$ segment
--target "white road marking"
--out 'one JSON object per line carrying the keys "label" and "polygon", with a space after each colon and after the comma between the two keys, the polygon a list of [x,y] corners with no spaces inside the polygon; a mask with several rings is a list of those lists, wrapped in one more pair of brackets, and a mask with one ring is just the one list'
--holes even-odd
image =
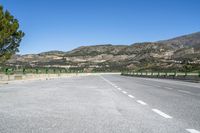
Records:
{"label": "white road marking", "polygon": [[131,98],[135,98],[135,97],[131,95],[127,95]]}
{"label": "white road marking", "polygon": [[[120,88],[116,85],[108,80],[101,76],[100,76],[103,80],[110,84],[114,87],[121,91],[123,89]],[[127,92],[126,91],[122,91],[122,93],[127,94]]]}
{"label": "white road marking", "polygon": [[122,91],[122,93],[127,94],[127,92],[126,91]]}
{"label": "white road marking", "polygon": [[188,94],[191,94],[191,92],[183,90],[177,90],[180,92]]}
{"label": "white road marking", "polygon": [[52,127],[55,127],[56,125],[57,124],[53,124]]}
{"label": "white road marking", "polygon": [[137,100],[137,102],[143,105],[147,105],[148,104],[140,100]]}
{"label": "white road marking", "polygon": [[164,87],[165,89],[172,90],[174,88],[168,87]]}
{"label": "white road marking", "polygon": [[173,117],[171,116],[170,116],[161,111],[157,109],[153,109],[151,110],[165,118],[171,119]]}
{"label": "white road marking", "polygon": [[191,133],[200,133],[200,131],[193,129],[187,129],[185,130]]}
{"label": "white road marking", "polygon": [[101,76],[99,77],[101,78],[108,83],[113,86],[117,88],[117,86],[108,80]]}
{"label": "white road marking", "polygon": [[119,90],[123,90],[122,89],[118,87],[117,89]]}

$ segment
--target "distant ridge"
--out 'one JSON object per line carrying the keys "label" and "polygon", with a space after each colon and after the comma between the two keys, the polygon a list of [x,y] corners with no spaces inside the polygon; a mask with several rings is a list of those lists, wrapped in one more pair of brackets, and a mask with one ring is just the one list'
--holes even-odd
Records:
{"label": "distant ridge", "polygon": [[185,35],[178,37],[167,40],[159,41],[159,43],[169,44],[173,44],[182,45],[186,47],[187,46],[199,47],[200,45],[200,32],[195,32],[197,33],[188,34],[190,35]]}
{"label": "distant ridge", "polygon": [[119,45],[105,44],[90,46],[82,46],[75,49],[67,52],[59,51],[51,51],[45,52],[38,54],[32,54],[20,56],[20,55],[15,56],[6,63],[6,65],[11,66],[19,65],[29,67],[59,67],[83,69],[87,71],[116,71],[128,69],[141,70],[182,70],[180,71],[190,70],[189,67],[192,70],[196,70],[200,69],[200,32],[195,33],[178,37],[167,40],[164,40],[156,42],[149,42],[137,43],[130,45]]}

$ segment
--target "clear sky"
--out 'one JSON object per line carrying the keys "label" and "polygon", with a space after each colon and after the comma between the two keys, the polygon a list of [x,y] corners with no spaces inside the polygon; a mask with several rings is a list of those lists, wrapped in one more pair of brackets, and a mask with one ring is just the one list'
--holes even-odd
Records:
{"label": "clear sky", "polygon": [[79,46],[103,44],[131,44],[136,42],[155,41],[166,39],[181,35],[200,31],[200,0],[0,0],[0,3],[8,10],[20,21],[21,28],[26,34],[21,44],[20,49],[20,54],[37,53],[52,50],[58,50],[67,51]]}

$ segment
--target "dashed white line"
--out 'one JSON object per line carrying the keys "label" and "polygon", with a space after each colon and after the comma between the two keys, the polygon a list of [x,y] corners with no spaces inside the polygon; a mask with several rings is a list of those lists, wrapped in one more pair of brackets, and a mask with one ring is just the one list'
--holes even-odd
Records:
{"label": "dashed white line", "polygon": [[108,83],[114,87],[117,88],[119,86],[117,86],[113,83],[101,76],[99,77],[101,78]]}
{"label": "dashed white line", "polygon": [[114,85],[113,85],[116,89],[118,86]]}
{"label": "dashed white line", "polygon": [[127,92],[126,91],[122,91],[122,93],[127,94]]}
{"label": "dashed white line", "polygon": [[[158,114],[163,117],[168,119],[172,119],[173,117],[157,109],[152,109],[152,111]],[[123,90],[111,82],[102,77],[101,78],[113,86],[119,90]],[[200,133],[200,131],[199,131],[195,129],[186,129],[186,131],[188,131],[190,133]],[[137,102],[143,105],[147,105],[147,103],[146,103],[141,100],[137,100]],[[183,90],[177,90],[180,92],[184,93],[191,94],[191,92]],[[165,89],[172,90],[173,88],[168,87],[164,87]],[[136,98],[134,96],[130,95],[128,95],[128,97],[132,98]],[[152,85],[155,87],[160,87],[162,86],[156,85]],[[126,91],[122,91],[122,93],[127,94],[127,92]]]}
{"label": "dashed white line", "polygon": [[131,95],[127,95],[131,98],[135,98],[135,97]]}
{"label": "dashed white line", "polygon": [[118,87],[117,89],[119,90],[123,90],[122,89]]}
{"label": "dashed white line", "polygon": [[157,109],[153,109],[151,110],[165,118],[170,119],[173,117],[171,116],[170,116],[161,111]]}
{"label": "dashed white line", "polygon": [[172,90],[174,88],[168,87],[164,87],[165,89]]}
{"label": "dashed white line", "polygon": [[180,92],[188,94],[191,94],[191,92],[183,90],[177,90]]}
{"label": "dashed white line", "polygon": [[200,133],[200,131],[193,129],[187,129],[185,130],[191,133]]}
{"label": "dashed white line", "polygon": [[148,104],[140,100],[138,100],[136,101],[142,105],[146,105]]}
{"label": "dashed white line", "polygon": [[58,124],[53,124],[52,127],[54,127]]}

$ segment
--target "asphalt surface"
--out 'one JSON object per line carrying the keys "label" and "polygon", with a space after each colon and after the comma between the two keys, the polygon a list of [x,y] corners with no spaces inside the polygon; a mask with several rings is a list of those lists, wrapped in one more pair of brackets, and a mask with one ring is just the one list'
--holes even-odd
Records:
{"label": "asphalt surface", "polygon": [[103,75],[99,76],[85,76],[55,79],[49,80],[27,81],[14,82],[7,85],[0,85],[0,133],[200,133],[200,84],[178,81],[159,79],[153,79],[132,77],[128,77],[117,75]]}

